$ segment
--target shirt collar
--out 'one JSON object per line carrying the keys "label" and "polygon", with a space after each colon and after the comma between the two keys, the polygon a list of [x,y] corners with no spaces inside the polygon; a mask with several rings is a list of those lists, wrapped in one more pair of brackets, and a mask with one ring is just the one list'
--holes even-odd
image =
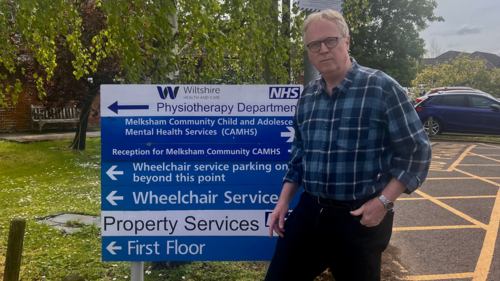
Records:
{"label": "shirt collar", "polygon": [[[359,66],[356,61],[352,56],[350,59],[352,63],[352,65],[349,71],[342,81],[336,88],[345,93],[347,93],[355,78]],[[316,92],[318,93],[325,92],[326,94],[326,83],[323,77],[320,77],[320,83],[321,91]]]}

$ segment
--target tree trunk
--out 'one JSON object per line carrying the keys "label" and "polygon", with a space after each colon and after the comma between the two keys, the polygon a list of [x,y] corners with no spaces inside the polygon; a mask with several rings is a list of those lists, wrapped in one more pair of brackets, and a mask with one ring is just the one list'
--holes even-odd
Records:
{"label": "tree trunk", "polygon": [[68,147],[77,150],[85,150],[86,144],[86,135],[89,117],[91,113],[92,104],[94,100],[97,95],[100,84],[99,86],[95,86],[90,89],[88,97],[85,102],[83,108],[81,112],[79,121],[77,127],[76,133],[72,144]]}

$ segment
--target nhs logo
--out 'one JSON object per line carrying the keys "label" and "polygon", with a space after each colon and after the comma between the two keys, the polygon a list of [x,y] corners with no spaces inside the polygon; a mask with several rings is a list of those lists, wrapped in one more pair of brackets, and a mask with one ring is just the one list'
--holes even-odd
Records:
{"label": "nhs logo", "polygon": [[166,99],[167,95],[171,98],[170,99],[174,100],[177,96],[179,88],[179,86],[177,86],[173,88],[169,86],[168,86],[163,89],[159,86],[157,86],[157,89],[159,94],[162,99]]}
{"label": "nhs logo", "polygon": [[300,87],[270,87],[269,90],[269,98],[272,99],[298,99],[300,95]]}

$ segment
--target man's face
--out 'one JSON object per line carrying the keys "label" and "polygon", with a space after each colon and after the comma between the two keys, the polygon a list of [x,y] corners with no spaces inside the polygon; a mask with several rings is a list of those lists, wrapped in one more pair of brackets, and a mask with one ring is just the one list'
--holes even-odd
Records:
{"label": "man's face", "polygon": [[306,45],[315,41],[322,41],[329,37],[339,37],[337,46],[329,50],[323,42],[319,51],[320,52],[315,53],[311,52],[306,46],[310,60],[318,71],[324,76],[333,75],[337,73],[341,73],[343,69],[348,63],[350,58],[348,53],[349,47],[349,37],[345,38],[339,38],[343,36],[335,22],[323,19],[313,23],[306,29],[305,36]]}

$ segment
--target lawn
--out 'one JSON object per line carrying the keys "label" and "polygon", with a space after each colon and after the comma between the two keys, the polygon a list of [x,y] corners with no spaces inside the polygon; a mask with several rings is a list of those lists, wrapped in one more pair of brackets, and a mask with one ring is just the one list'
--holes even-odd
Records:
{"label": "lawn", "polygon": [[[130,280],[130,262],[101,262],[101,247],[100,230],[97,226],[86,227],[82,230],[69,235],[45,225],[36,223],[43,217],[63,213],[72,213],[94,215],[100,215],[100,138],[87,139],[87,149],[81,152],[67,149],[70,139],[56,141],[21,144],[4,141],[0,141],[0,280],[3,275],[10,220],[20,218],[26,220],[26,230],[21,271],[21,280],[60,280],[67,275],[79,275],[88,280]],[[264,276],[264,262],[196,262],[176,268],[173,272],[151,270],[151,263],[145,263],[145,280],[262,280]]]}

